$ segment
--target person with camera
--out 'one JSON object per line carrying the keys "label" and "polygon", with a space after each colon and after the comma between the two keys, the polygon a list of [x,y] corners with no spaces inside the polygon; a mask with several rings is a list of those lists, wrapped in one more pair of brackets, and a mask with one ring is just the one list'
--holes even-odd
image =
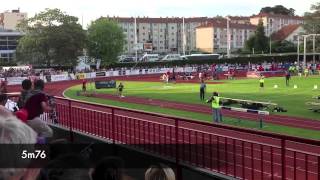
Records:
{"label": "person with camera", "polygon": [[48,96],[43,92],[44,86],[44,81],[40,79],[35,81],[34,85],[34,89],[27,98],[24,108],[26,109],[28,115],[27,116],[27,124],[38,133],[39,136],[47,138],[53,136],[53,132],[51,128],[45,122],[40,119],[40,115],[51,110],[50,106],[48,104]]}
{"label": "person with camera", "polygon": [[221,122],[222,120],[222,116],[220,102],[220,98],[218,92],[213,92],[213,95],[205,102],[210,103],[211,103],[213,115],[213,121],[217,123]]}

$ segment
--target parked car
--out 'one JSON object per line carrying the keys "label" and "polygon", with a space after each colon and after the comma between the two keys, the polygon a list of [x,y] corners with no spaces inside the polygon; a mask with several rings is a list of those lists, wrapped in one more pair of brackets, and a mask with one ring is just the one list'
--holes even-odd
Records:
{"label": "parked car", "polygon": [[140,61],[148,62],[152,62],[160,60],[159,59],[159,54],[144,54],[140,59]]}
{"label": "parked car", "polygon": [[182,60],[182,56],[181,58],[180,54],[169,54],[165,56],[162,60],[163,61],[169,61],[178,60]]}

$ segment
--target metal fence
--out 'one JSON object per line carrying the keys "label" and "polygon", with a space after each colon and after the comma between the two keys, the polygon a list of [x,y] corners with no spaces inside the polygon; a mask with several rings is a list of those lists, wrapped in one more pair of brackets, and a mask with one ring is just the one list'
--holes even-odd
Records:
{"label": "metal fence", "polygon": [[[126,144],[139,149],[171,159],[178,165],[189,165],[240,179],[288,179],[301,180],[306,179],[313,180],[320,179],[320,141],[276,134],[258,131],[217,124],[213,124],[152,113],[96,104],[56,97],[56,104],[57,114],[59,122],[58,125],[69,129],[71,141],[75,132],[82,132],[91,135],[109,140],[116,144]],[[43,119],[52,124],[48,115],[44,115]],[[178,171],[178,180],[181,175]]]}

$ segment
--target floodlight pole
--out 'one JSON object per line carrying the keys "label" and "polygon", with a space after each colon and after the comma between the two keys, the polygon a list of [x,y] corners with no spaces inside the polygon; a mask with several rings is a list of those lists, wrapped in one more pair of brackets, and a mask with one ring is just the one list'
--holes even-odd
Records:
{"label": "floodlight pole", "polygon": [[185,36],[186,38],[185,33],[185,20],[183,16],[182,30],[183,36],[182,34],[182,39],[183,43],[182,44],[183,54],[185,57],[185,47],[186,41],[185,43],[186,39]]}
{"label": "floodlight pole", "polygon": [[231,42],[230,27],[230,20],[229,16],[226,17],[227,21],[227,57],[230,58],[230,52],[231,46]]}
{"label": "floodlight pole", "polygon": [[137,52],[138,48],[137,45],[138,47],[137,42],[137,25],[136,16],[134,19],[134,30],[135,34],[134,32],[135,44],[135,59],[136,57],[135,61],[137,62],[138,61]]}
{"label": "floodlight pole", "polygon": [[313,63],[315,63],[315,39],[316,35],[313,35]]}
{"label": "floodlight pole", "polygon": [[306,68],[306,38],[309,36],[307,35],[303,36],[304,38],[304,56],[303,67]]}
{"label": "floodlight pole", "polygon": [[[307,68],[306,59],[306,41],[307,37],[312,36],[313,36],[313,41],[314,39],[313,46],[313,56],[315,53],[315,36],[320,36],[320,34],[310,34],[306,35],[303,35],[304,39],[304,68]],[[315,61],[315,57],[314,55],[314,59]]]}
{"label": "floodlight pole", "polygon": [[300,59],[300,37],[301,36],[297,35],[298,40],[297,47],[297,63],[299,67]]}

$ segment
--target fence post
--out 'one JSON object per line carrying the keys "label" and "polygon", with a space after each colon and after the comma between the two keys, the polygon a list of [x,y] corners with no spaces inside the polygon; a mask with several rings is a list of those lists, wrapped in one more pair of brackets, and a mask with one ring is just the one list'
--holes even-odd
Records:
{"label": "fence post", "polygon": [[71,115],[72,111],[71,107],[72,109],[71,100],[68,100],[69,112],[69,117],[68,115],[69,123],[69,127],[70,141],[73,142],[74,140],[73,130],[72,125],[72,113]]}
{"label": "fence post", "polygon": [[285,154],[286,148],[285,139],[282,138],[281,141],[281,150],[282,166],[282,180],[286,180],[286,161]]}
{"label": "fence post", "polygon": [[112,128],[112,141],[114,145],[115,143],[115,138],[116,134],[115,129],[115,123],[114,112],[114,108],[111,108],[111,114]]}
{"label": "fence post", "polygon": [[182,179],[182,175],[180,163],[179,148],[179,135],[178,131],[179,129],[178,122],[179,124],[178,119],[175,118],[175,136],[176,142],[175,140],[176,148],[176,159],[177,175],[177,180],[181,180]]}

